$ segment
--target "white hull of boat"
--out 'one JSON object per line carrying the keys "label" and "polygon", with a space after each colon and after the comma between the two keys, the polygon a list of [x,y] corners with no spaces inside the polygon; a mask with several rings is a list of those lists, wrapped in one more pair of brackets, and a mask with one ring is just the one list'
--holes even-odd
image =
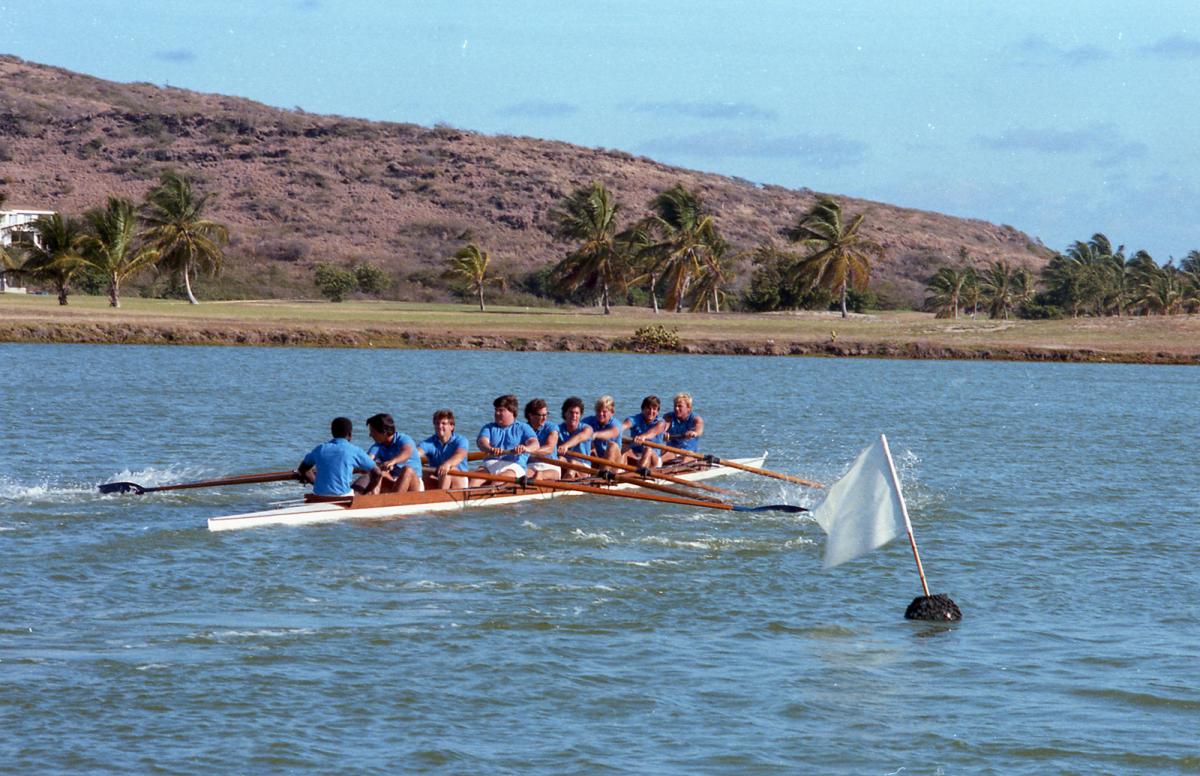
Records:
{"label": "white hull of boat", "polygon": [[[472,491],[467,498],[460,496],[466,491],[428,491],[413,497],[437,498],[449,495],[448,499],[435,501],[350,508],[346,503],[307,503],[264,511],[208,518],[207,525],[210,531],[236,530],[271,525],[305,525],[350,520],[391,518],[488,506],[501,506],[529,501],[563,498],[590,494],[565,490],[515,493],[500,492],[484,495]],[[737,469],[721,465],[677,473],[679,478],[695,481],[737,473]],[[759,457],[730,460],[743,465],[761,467],[767,458],[765,453]],[[615,490],[638,490],[638,485],[631,483],[621,483],[610,487]]]}

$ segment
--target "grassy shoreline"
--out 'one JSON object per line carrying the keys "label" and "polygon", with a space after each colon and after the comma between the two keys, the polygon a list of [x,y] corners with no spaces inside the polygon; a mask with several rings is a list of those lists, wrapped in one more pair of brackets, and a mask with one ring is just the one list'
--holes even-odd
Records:
{"label": "grassy shoreline", "polygon": [[1188,364],[1200,364],[1200,316],[1192,315],[1039,321],[939,320],[926,313],[886,312],[843,319],[832,313],[725,314],[658,314],[643,308],[616,308],[609,317],[594,309],[496,307],[483,314],[474,306],[365,301],[339,303],[287,300],[211,302],[193,306],[175,300],[125,299],[121,309],[110,309],[104,297],[72,296],[70,306],[60,307],[52,296],[0,295],[0,342],[55,343],[164,344],[597,351],[645,351],[632,338],[636,329],[657,324],[678,331],[681,352],[689,353]]}

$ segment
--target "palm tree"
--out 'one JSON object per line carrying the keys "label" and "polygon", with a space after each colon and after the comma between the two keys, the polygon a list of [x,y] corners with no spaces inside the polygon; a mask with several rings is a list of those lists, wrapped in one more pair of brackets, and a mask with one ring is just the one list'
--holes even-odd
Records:
{"label": "palm tree", "polygon": [[981,278],[981,294],[988,307],[989,317],[993,319],[1002,318],[1007,321],[1010,313],[1023,302],[1031,297],[1033,289],[1032,276],[1028,269],[1021,267],[1014,268],[1005,260],[996,260],[990,265]]}
{"label": "palm tree", "polygon": [[707,212],[698,196],[684,188],[680,183],[655,196],[650,205],[652,213],[645,225],[655,236],[655,241],[647,251],[648,271],[664,282],[666,289],[666,305],[680,313],[693,279],[711,262],[710,254],[721,241],[713,216]]}
{"label": "palm tree", "polygon": [[159,185],[149,192],[142,215],[148,226],[145,236],[148,245],[158,253],[160,265],[182,275],[190,304],[198,304],[191,287],[190,278],[192,272],[208,271],[212,275],[219,273],[224,256],[220,246],[228,242],[228,227],[203,217],[211,195],[196,193],[189,179],[172,170],[162,174]]}
{"label": "palm tree", "polygon": [[698,311],[702,306],[718,314],[721,310],[721,299],[727,296],[723,286],[728,285],[730,266],[737,257],[730,257],[728,243],[721,239],[717,239],[704,254],[704,260],[691,291],[691,311]]}
{"label": "palm tree", "polygon": [[136,234],[138,223],[136,207],[129,199],[108,196],[106,208],[97,208],[84,213],[91,234],[85,235],[80,246],[84,262],[104,274],[108,280],[109,303],[111,307],[120,308],[119,292],[121,281],[156,261],[158,253],[144,245],[136,245]]}
{"label": "palm tree", "polygon": [[869,282],[871,269],[870,257],[882,257],[884,250],[880,244],[859,234],[866,214],[860,214],[852,218],[848,224],[844,223],[840,206],[833,198],[822,198],[787,231],[788,238],[803,245],[810,253],[798,261],[792,272],[793,281],[807,280],[810,284],[822,287],[840,296],[842,317],[848,317],[847,304],[848,287],[861,291],[865,290]]}
{"label": "palm tree", "polygon": [[657,289],[659,271],[656,253],[655,229],[652,218],[643,218],[616,236],[617,251],[622,257],[622,261],[629,273],[624,282],[629,285],[646,282],[653,310],[656,316],[659,312]]}
{"label": "palm tree", "polygon": [[484,289],[488,284],[504,287],[506,281],[501,277],[488,277],[487,273],[490,262],[490,254],[471,243],[456,252],[450,260],[450,265],[445,274],[449,277],[461,279],[465,281],[469,291],[477,295],[481,313],[485,311]]}
{"label": "palm tree", "polygon": [[1180,271],[1169,262],[1166,266],[1156,267],[1146,272],[1138,288],[1138,301],[1149,314],[1171,315],[1179,310],[1185,299],[1185,291]]}
{"label": "palm tree", "polygon": [[556,266],[554,274],[560,284],[570,287],[580,287],[599,290],[605,315],[610,314],[610,287],[622,284],[625,269],[616,239],[616,217],[621,207],[602,183],[595,181],[589,187],[578,189],[565,199],[561,207],[552,215],[557,224],[557,235],[564,239],[583,241],[581,245]]}
{"label": "palm tree", "polygon": [[77,219],[63,217],[59,212],[49,216],[41,216],[32,223],[31,227],[37,238],[25,247],[26,258],[20,270],[37,278],[54,284],[58,294],[59,305],[68,305],[69,285],[76,272],[83,268],[84,261],[79,252],[84,233],[82,223]]}
{"label": "palm tree", "polygon": [[942,267],[935,274],[927,284],[925,304],[934,310],[938,318],[950,317],[957,320],[964,290],[969,278],[970,270],[966,268]]}

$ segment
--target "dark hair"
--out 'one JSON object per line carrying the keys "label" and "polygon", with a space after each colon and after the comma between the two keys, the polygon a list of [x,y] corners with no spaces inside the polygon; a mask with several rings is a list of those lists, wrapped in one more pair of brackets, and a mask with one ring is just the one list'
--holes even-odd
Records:
{"label": "dark hair", "polygon": [[433,414],[433,423],[435,426],[443,419],[448,419],[452,425],[455,424],[455,417],[453,411],[449,409],[440,409]]}
{"label": "dark hair", "polygon": [[379,413],[368,418],[366,422],[369,428],[379,433],[389,436],[394,435],[396,431],[395,423],[391,415],[386,413]]}
{"label": "dark hair", "polygon": [[545,400],[540,398],[535,398],[527,403],[524,409],[524,413],[527,420],[531,420],[540,410],[547,409],[547,404]]}
{"label": "dark hair", "polygon": [[331,423],[331,433],[333,438],[350,438],[352,431],[352,421],[346,417],[336,417]]}
{"label": "dark hair", "polygon": [[655,395],[649,395],[644,398],[641,405],[641,409],[644,410],[648,408],[658,409],[661,407],[659,398]]}
{"label": "dark hair", "polygon": [[518,398],[514,395],[509,394],[497,397],[493,403],[493,407],[498,408],[503,407],[509,410],[515,417],[517,413],[519,406]]}
{"label": "dark hair", "polygon": [[578,408],[582,414],[585,410],[585,406],[583,401],[580,397],[574,396],[570,396],[563,402],[561,410],[562,414],[565,418],[567,411],[572,408]]}

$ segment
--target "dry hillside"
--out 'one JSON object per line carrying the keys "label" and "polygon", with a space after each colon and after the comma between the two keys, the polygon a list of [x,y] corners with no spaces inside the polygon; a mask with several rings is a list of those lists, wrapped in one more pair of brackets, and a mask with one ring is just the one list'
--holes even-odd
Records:
{"label": "dry hillside", "polygon": [[[231,225],[230,278],[223,293],[259,295],[311,295],[312,266],[320,260],[375,262],[398,279],[393,295],[424,300],[444,295],[439,276],[443,261],[469,237],[490,251],[502,271],[517,279],[561,257],[567,247],[553,239],[549,211],[565,194],[598,178],[612,188],[629,219],[638,217],[654,194],[678,182],[700,193],[725,236],[739,249],[772,239],[815,199],[814,191],[757,185],[743,180],[673,167],[622,152],[521,137],[489,136],[452,128],[376,122],[278,109],[243,99],[138,83],[121,84],[0,55],[0,185],[12,206],[80,213],[113,192],[140,200],[163,168],[186,170],[218,195],[213,216]],[[918,304],[930,272],[965,249],[978,263],[1000,258],[1034,268],[1043,265],[1047,251],[1015,228],[843,197],[844,210],[868,213],[867,233],[885,245],[887,256],[876,266],[873,288],[894,303]]]}

